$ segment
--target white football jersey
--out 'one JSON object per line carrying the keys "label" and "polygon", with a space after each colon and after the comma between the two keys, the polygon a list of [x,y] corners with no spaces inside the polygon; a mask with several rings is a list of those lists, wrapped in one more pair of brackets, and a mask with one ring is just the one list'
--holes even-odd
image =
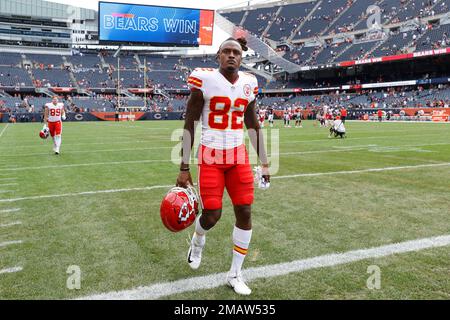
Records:
{"label": "white football jersey", "polygon": [[256,77],[249,73],[239,71],[239,76],[235,83],[231,83],[220,73],[218,69],[206,68],[197,68],[191,74],[188,79],[188,84],[191,89],[194,88],[201,90],[203,94],[204,104],[202,114],[202,125],[201,144],[207,147],[217,149],[230,149],[244,144],[244,114],[247,107],[256,97],[258,93],[258,85]]}
{"label": "white football jersey", "polygon": [[61,121],[62,111],[63,113],[64,108],[64,104],[62,103],[58,103],[55,105],[52,103],[46,103],[45,105],[48,109],[48,121],[50,122],[54,122]]}

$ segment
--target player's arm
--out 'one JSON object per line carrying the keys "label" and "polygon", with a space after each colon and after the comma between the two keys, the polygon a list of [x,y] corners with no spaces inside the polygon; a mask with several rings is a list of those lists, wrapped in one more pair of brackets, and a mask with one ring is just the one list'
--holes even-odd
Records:
{"label": "player's arm", "polygon": [[64,106],[61,110],[61,118],[62,120],[66,120],[66,113],[65,108]]}
{"label": "player's arm", "polygon": [[44,126],[47,126],[48,124],[48,120],[49,110],[47,106],[45,106],[44,109]]}
{"label": "player's arm", "polygon": [[263,176],[268,183],[270,180],[270,175],[268,169],[269,167],[267,155],[264,144],[263,134],[258,121],[255,109],[256,100],[253,100],[247,107],[244,117],[244,122],[249,133],[250,140],[254,149],[256,150],[259,159],[260,159],[263,170]]}
{"label": "player's arm", "polygon": [[204,102],[203,94],[201,90],[193,89],[188,99],[184,126],[182,146],[182,160],[180,166],[180,171],[177,180],[176,185],[180,187],[185,187],[189,184],[193,185],[192,178],[189,169],[190,156],[192,148],[194,142],[195,130],[202,113]]}

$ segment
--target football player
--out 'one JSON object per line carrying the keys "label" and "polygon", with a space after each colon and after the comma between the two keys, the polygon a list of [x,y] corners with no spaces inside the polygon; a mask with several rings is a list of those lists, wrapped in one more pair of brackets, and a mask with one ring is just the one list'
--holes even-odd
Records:
{"label": "football player", "polygon": [[284,127],[290,127],[290,125],[291,113],[290,108],[288,108],[284,110],[284,115],[283,113],[284,119]]}
{"label": "football player", "polygon": [[300,107],[296,107],[295,110],[295,125],[296,129],[298,127],[302,128],[302,116],[301,109]]}
{"label": "football player", "polygon": [[198,185],[202,214],[196,218],[195,229],[188,252],[187,262],[192,269],[197,269],[200,265],[207,232],[219,221],[222,213],[222,200],[225,187],[233,204],[236,221],[232,234],[233,250],[231,267],[227,277],[227,283],[239,294],[248,295],[252,291],[246,284],[242,277],[241,269],[248,250],[252,234],[251,208],[254,198],[254,180],[243,138],[244,124],[248,129],[250,140],[258,155],[263,169],[262,176],[268,183],[270,179],[267,157],[264,147],[262,131],[259,125],[255,107],[255,98],[258,92],[257,80],[254,75],[239,71],[243,51],[247,50],[245,38],[229,38],[221,44],[217,54],[220,69],[196,68],[188,78],[188,82],[191,92],[188,101],[184,128],[182,158],[177,183],[178,187],[185,187],[192,183],[189,165],[190,153],[194,140],[195,122],[201,119],[202,132],[199,150]]}
{"label": "football player", "polygon": [[273,127],[274,119],[274,112],[273,107],[269,106],[267,109],[268,116],[268,120],[270,127]]}
{"label": "football player", "polygon": [[64,104],[59,102],[59,98],[56,95],[52,97],[52,103],[45,103],[44,116],[44,126],[48,127],[51,136],[53,140],[53,150],[56,155],[60,155],[60,151],[62,136],[61,138],[62,132],[62,120],[65,120],[66,117],[65,114]]}
{"label": "football player", "polygon": [[263,128],[264,128],[265,117],[266,115],[266,110],[261,108],[260,108],[258,112],[259,122],[260,127]]}

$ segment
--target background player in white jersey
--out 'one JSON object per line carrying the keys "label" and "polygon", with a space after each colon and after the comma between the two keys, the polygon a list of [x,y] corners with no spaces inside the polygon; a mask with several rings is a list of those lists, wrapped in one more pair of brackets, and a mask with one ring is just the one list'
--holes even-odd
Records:
{"label": "background player in white jersey", "polygon": [[53,140],[53,150],[57,156],[58,154],[59,156],[62,137],[62,120],[65,120],[66,117],[65,114],[64,104],[59,102],[58,96],[53,96],[51,104],[46,102],[44,112],[44,127],[48,127],[51,136]]}
{"label": "background player in white jersey", "polygon": [[249,245],[252,233],[251,207],[254,197],[254,180],[243,138],[244,123],[248,130],[250,139],[261,161],[263,169],[262,175],[266,182],[270,181],[267,158],[264,147],[262,132],[259,127],[255,106],[256,96],[258,92],[256,76],[239,71],[242,58],[242,51],[247,49],[245,39],[228,38],[220,47],[217,56],[219,63],[219,69],[195,69],[187,80],[191,91],[187,106],[183,140],[182,160],[176,186],[185,187],[192,182],[189,167],[190,152],[194,141],[195,122],[201,119],[202,131],[199,153],[198,184],[202,209],[202,214],[196,218],[195,230],[188,253],[188,262],[191,268],[197,269],[200,264],[207,231],[215,225],[221,217],[223,193],[225,186],[232,201],[236,220],[232,236],[234,247],[231,267],[227,277],[227,283],[239,294],[249,295],[251,291],[242,278],[241,270]]}
{"label": "background player in white jersey", "polygon": [[266,115],[266,110],[261,108],[260,108],[258,112],[259,123],[261,128],[264,128],[264,124]]}
{"label": "background player in white jersey", "polygon": [[294,112],[295,120],[295,125],[296,129],[298,127],[302,128],[302,110],[299,105],[295,109],[295,114]]}
{"label": "background player in white jersey", "polygon": [[270,127],[273,127],[274,121],[274,112],[273,107],[269,106],[267,109],[268,116],[268,120]]}
{"label": "background player in white jersey", "polygon": [[284,127],[290,127],[291,112],[291,108],[286,108],[284,111],[283,115],[284,119]]}

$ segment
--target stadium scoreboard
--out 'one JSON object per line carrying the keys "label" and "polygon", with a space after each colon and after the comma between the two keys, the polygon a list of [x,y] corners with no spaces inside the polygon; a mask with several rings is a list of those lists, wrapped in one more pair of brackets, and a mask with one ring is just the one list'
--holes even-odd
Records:
{"label": "stadium scoreboard", "polygon": [[212,45],[213,30],[214,22],[214,10],[142,5],[118,3],[114,2],[104,2],[100,1],[98,13],[99,33],[99,42],[112,44],[116,43],[143,44],[148,44],[156,46],[176,46],[197,47],[200,45]]}

